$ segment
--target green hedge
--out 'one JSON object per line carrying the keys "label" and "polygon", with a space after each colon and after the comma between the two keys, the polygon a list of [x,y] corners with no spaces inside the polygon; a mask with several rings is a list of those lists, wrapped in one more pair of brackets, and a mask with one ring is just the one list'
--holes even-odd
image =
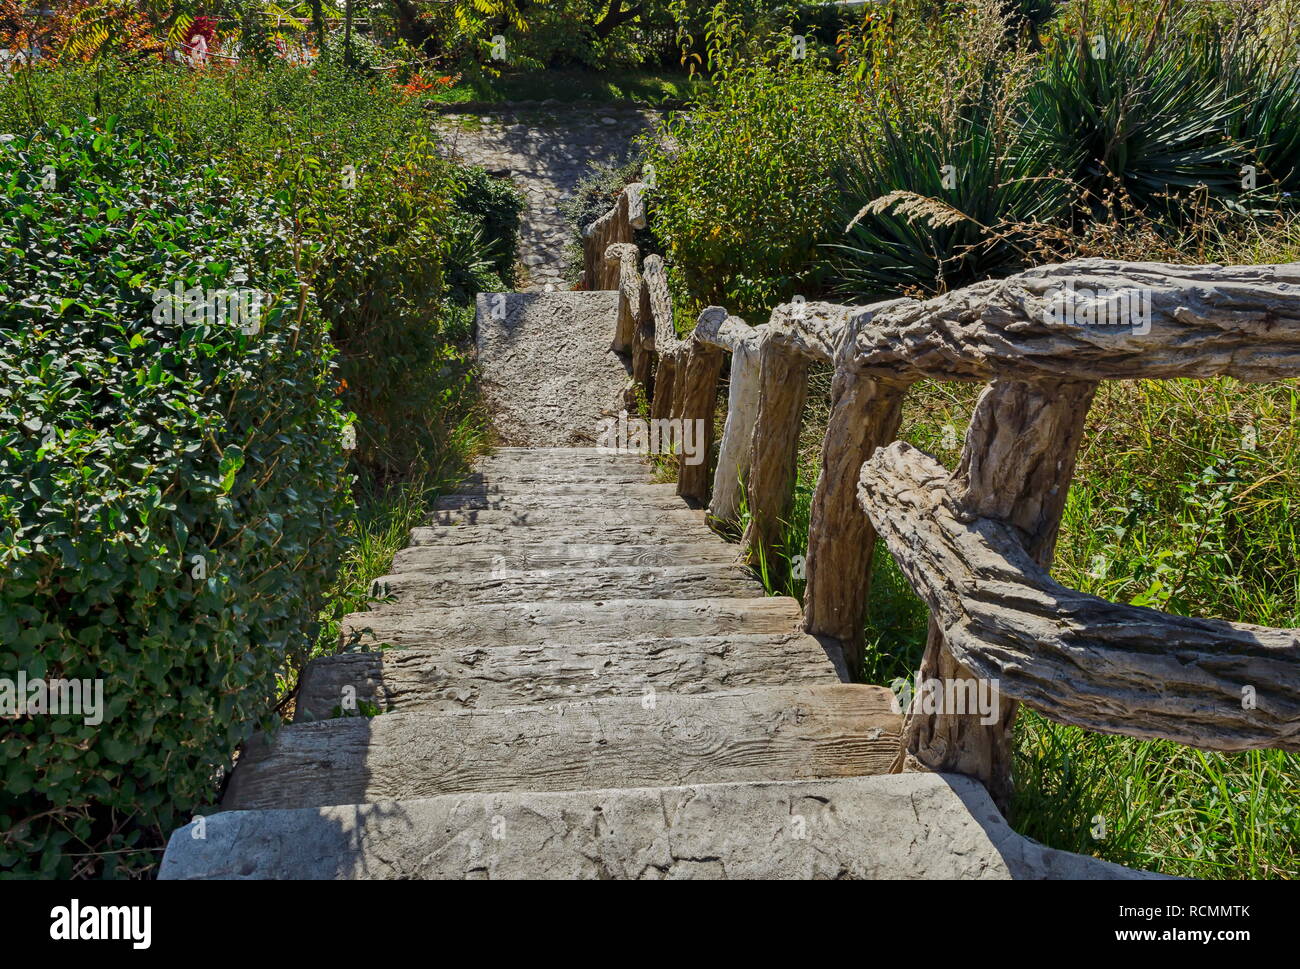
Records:
{"label": "green hedge", "polygon": [[276,63],[263,69],[246,65],[195,71],[173,65],[142,65],[110,61],[102,65],[42,65],[0,90],[0,131],[33,132],[47,119],[66,119],[100,111],[120,116],[124,126],[141,128],[173,141],[191,165],[224,171],[246,192],[275,196],[297,225],[301,271],[339,349],[338,380],[345,408],[357,414],[353,469],[383,481],[419,475],[458,462],[469,424],[478,424],[469,383],[471,368],[465,349],[475,291],[509,288],[521,200],[510,184],[440,158],[429,136],[430,121],[419,100],[406,95],[385,78],[362,77],[324,61],[308,70]]}
{"label": "green hedge", "polygon": [[[291,266],[290,228],[278,205],[241,196],[232,183],[181,158],[166,140],[114,132],[112,123],[85,124],[0,145],[0,643],[0,677],[100,678],[106,699],[103,723],[92,727],[76,716],[27,715],[0,722],[0,872],[47,876],[135,874],[156,863],[162,837],[212,796],[214,776],[253,729],[270,723],[279,673],[311,644],[322,595],[341,555],[348,505],[340,410],[329,337]],[[254,334],[226,321],[159,314],[156,290],[230,288],[238,267],[270,299]],[[196,555],[206,559],[206,578],[198,577]]]}

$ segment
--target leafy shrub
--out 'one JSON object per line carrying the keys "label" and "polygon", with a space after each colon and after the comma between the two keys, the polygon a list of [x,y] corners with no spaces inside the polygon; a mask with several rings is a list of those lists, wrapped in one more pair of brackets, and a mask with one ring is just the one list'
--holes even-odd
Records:
{"label": "leafy shrub", "polygon": [[[673,149],[652,145],[646,158],[653,167],[655,187],[649,198],[655,230],[690,295],[702,303],[717,303],[760,323],[774,304],[817,286],[813,265],[817,244],[827,237],[838,192],[834,178],[845,150],[849,106],[837,78],[826,70],[812,49],[804,59],[794,59],[791,38],[776,39],[766,60],[719,60],[709,92],[689,114],[671,116],[665,128]],[[723,46],[728,26],[717,27]]]}
{"label": "leafy shrub", "polygon": [[117,70],[74,65],[29,72],[0,93],[0,129],[31,132],[44,120],[102,110],[121,115],[123,124],[155,131],[175,141],[179,153],[196,165],[217,165],[248,191],[275,195],[293,212],[301,246],[301,267],[340,350],[339,375],[345,407],[357,414],[357,469],[384,477],[419,472],[422,465],[441,461],[448,433],[466,414],[468,362],[459,341],[466,335],[463,312],[448,302],[453,295],[463,304],[495,275],[509,277],[519,205],[509,186],[439,158],[427,134],[427,119],[417,99],[405,96],[385,80],[360,77],[327,60],[308,70],[286,65],[193,71],[169,65]]}
{"label": "leafy shrub", "polygon": [[[321,598],[341,553],[348,504],[342,431],[327,333],[292,267],[291,232],[277,206],[240,192],[228,177],[193,169],[166,140],[88,123],[0,145],[0,552],[0,669],[4,677],[102,678],[105,707],[99,727],[75,717],[29,715],[6,719],[0,743],[0,869],[44,876],[137,874],[156,860],[161,837],[210,798],[214,776],[253,729],[270,722],[279,672],[309,647]],[[155,290],[228,288],[238,266],[269,299],[257,333],[245,333],[225,319],[156,313]]]}
{"label": "leafy shrub", "polygon": [[[456,171],[455,180],[459,187],[452,231],[453,249],[449,273],[453,290],[469,294],[491,286],[504,287],[513,285],[521,216],[524,201],[518,190],[508,181],[491,175],[481,167],[467,166]],[[472,270],[477,264],[485,268],[477,273]]]}
{"label": "leafy shrub", "polygon": [[931,293],[994,275],[1030,261],[1036,232],[1061,220],[1072,197],[1067,181],[1054,174],[1055,146],[1024,129],[1014,132],[1009,145],[988,117],[962,124],[953,142],[946,142],[938,131],[930,127],[899,130],[886,121],[881,138],[868,157],[845,173],[841,216],[849,229],[847,243],[827,247],[837,263],[839,290],[851,298],[916,290]]}

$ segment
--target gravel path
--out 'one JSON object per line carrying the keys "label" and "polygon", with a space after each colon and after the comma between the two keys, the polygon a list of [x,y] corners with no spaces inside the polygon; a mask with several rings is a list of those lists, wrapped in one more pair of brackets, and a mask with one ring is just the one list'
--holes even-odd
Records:
{"label": "gravel path", "polygon": [[522,221],[518,257],[524,269],[520,291],[529,292],[565,288],[566,248],[570,232],[559,204],[569,197],[594,161],[620,161],[636,136],[655,123],[660,113],[651,109],[557,104],[538,108],[511,108],[467,114],[444,114],[434,124],[448,153],[466,163],[480,165],[492,173],[510,177],[527,196]]}

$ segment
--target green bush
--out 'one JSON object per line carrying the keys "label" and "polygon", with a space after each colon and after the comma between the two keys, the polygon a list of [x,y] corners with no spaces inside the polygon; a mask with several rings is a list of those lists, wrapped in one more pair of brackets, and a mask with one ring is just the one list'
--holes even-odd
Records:
{"label": "green bush", "polygon": [[1197,41],[1175,30],[1157,34],[1153,43],[1148,28],[1121,33],[1103,27],[1085,39],[1059,30],[1044,54],[1039,77],[1026,93],[1026,110],[1046,139],[1057,146],[1062,159],[1075,161],[1067,173],[1086,194],[1087,212],[1094,216],[1118,207],[1112,200],[1120,196],[1144,212],[1177,214],[1176,203],[1195,190],[1226,199],[1240,194],[1240,167],[1247,155],[1226,136],[1237,107],[1219,79],[1196,54]]}
{"label": "green bush", "polygon": [[932,127],[918,126],[900,130],[885,121],[879,142],[842,176],[841,223],[851,226],[846,243],[827,245],[837,268],[837,289],[852,299],[870,295],[887,296],[910,290],[933,293],[995,275],[1029,262],[1035,233],[1062,220],[1072,199],[1067,182],[1054,174],[1055,145],[1035,137],[1032,129],[998,130],[995,119],[987,118],[960,123],[950,142]]}
{"label": "green bush", "polygon": [[386,79],[358,76],[327,60],[308,70],[276,63],[265,68],[215,67],[200,72],[173,66],[65,65],[26,72],[0,92],[0,130],[32,132],[47,119],[64,119],[100,110],[120,115],[123,123],[168,137],[191,164],[216,166],[247,191],[277,196],[294,217],[301,245],[301,269],[340,349],[338,375],[345,407],[357,414],[355,468],[385,479],[441,463],[450,438],[471,410],[464,305],[496,276],[509,281],[520,202],[507,184],[439,158],[427,134],[428,120],[418,99],[404,95]]}
{"label": "green bush", "polygon": [[490,286],[508,288],[515,283],[515,261],[519,235],[520,219],[524,201],[518,190],[509,181],[491,175],[481,167],[471,166],[459,169],[454,177],[459,189],[452,229],[453,245],[449,268],[449,276],[453,292],[467,296]]}
{"label": "green bush", "polygon": [[850,107],[837,77],[826,70],[813,49],[802,59],[794,59],[792,38],[776,38],[766,60],[718,62],[707,96],[690,113],[671,116],[665,128],[675,147],[651,146],[647,156],[655,186],[649,197],[654,228],[688,293],[701,304],[717,303],[754,322],[764,322],[771,307],[797,293],[809,295],[819,287],[814,265],[818,243],[828,238],[838,195],[835,177],[845,151]]}
{"label": "green bush", "polygon": [[[271,723],[279,673],[309,649],[322,596],[342,552],[349,503],[332,346],[293,265],[292,232],[278,206],[243,193],[226,176],[196,168],[167,141],[88,122],[0,146],[0,624],[0,676],[102,679],[105,708],[98,727],[70,715],[5,718],[0,748],[0,870],[45,876],[138,874],[156,862],[162,836],[211,799],[215,776],[254,728]],[[269,296],[255,332],[243,332],[226,318],[159,312],[158,290],[224,290],[238,279]]]}

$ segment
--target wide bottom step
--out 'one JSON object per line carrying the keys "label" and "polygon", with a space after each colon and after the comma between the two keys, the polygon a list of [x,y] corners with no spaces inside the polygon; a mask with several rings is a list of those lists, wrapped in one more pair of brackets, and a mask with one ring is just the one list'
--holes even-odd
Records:
{"label": "wide bottom step", "polygon": [[162,879],[830,879],[937,879],[1150,878],[1159,876],[1044,847],[1011,831],[978,782],[953,775],[903,774],[816,781],[750,783],[552,793],[467,794],[314,809],[224,812],[175,831],[161,866]]}

